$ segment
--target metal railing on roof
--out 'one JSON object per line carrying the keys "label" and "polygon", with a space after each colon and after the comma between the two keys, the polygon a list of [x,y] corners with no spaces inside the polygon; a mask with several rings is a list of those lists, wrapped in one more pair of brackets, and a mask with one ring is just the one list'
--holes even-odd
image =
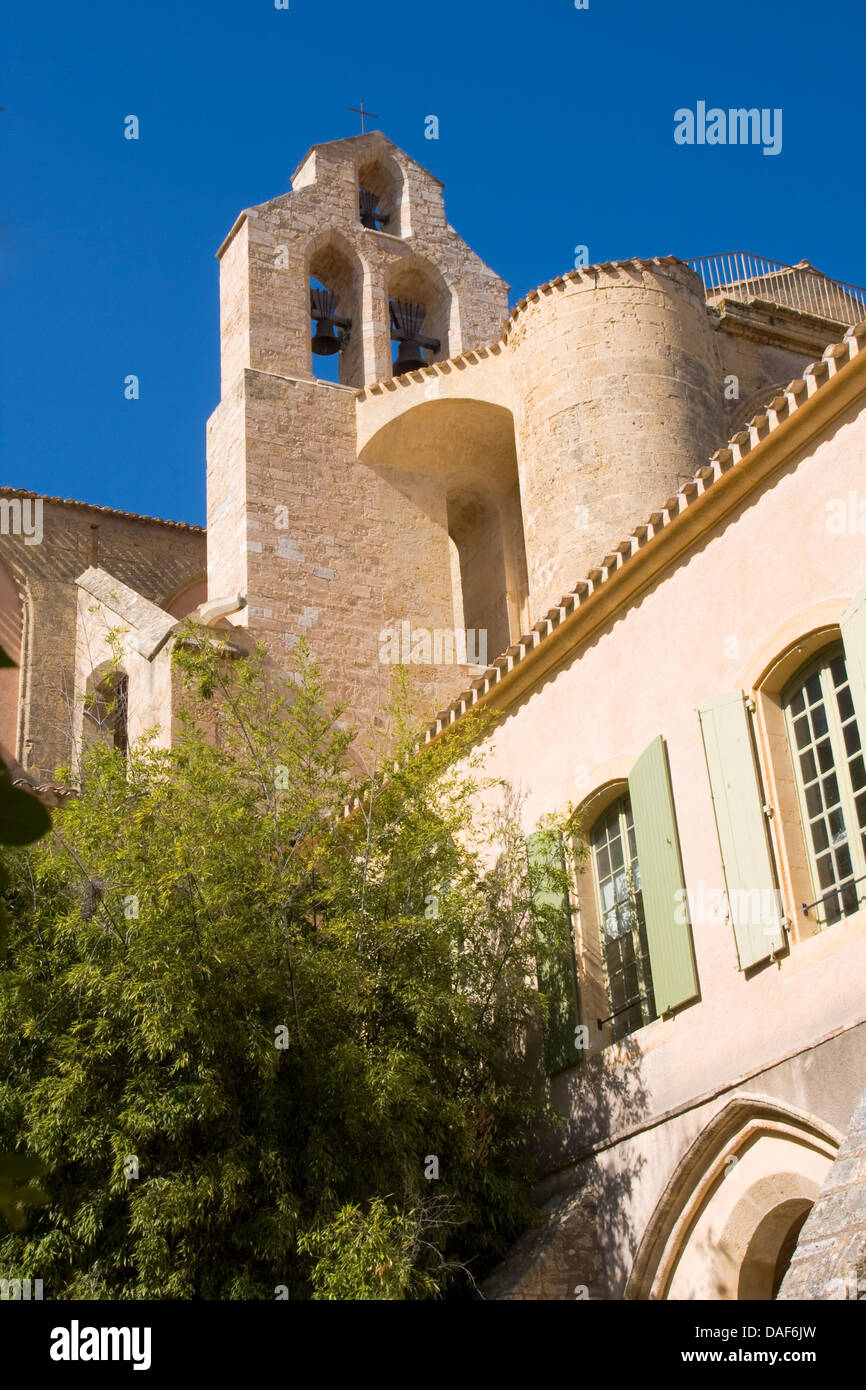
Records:
{"label": "metal railing on roof", "polygon": [[831,279],[804,260],[793,267],[744,252],[738,251],[685,261],[701,277],[708,305],[729,298],[745,303],[758,300],[812,314],[850,327],[866,319],[866,291],[863,287]]}

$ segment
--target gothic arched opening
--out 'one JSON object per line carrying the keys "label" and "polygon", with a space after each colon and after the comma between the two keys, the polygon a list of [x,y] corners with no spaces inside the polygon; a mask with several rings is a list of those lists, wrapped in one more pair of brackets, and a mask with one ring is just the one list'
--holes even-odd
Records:
{"label": "gothic arched opening", "polygon": [[403,172],[396,160],[385,154],[380,154],[361,162],[358,172],[359,198],[359,213],[363,225],[372,230],[383,230],[396,237],[404,237],[408,232],[408,227],[404,227],[404,204],[403,200],[404,180]]}
{"label": "gothic arched opening", "polygon": [[[424,347],[423,358],[426,363],[448,359],[452,300],[451,292],[441,275],[414,257],[400,262],[392,269],[388,284],[389,307],[395,305],[410,306],[419,312],[416,316],[418,330],[425,338],[439,341],[439,348]],[[393,355],[395,362],[400,351],[399,344],[395,341]],[[394,312],[391,308],[393,332]]]}
{"label": "gothic arched opening", "polygon": [[[336,313],[339,319],[352,322],[350,329],[337,329],[334,336],[342,341],[343,346],[329,357],[312,353],[312,327],[310,353],[312,373],[319,378],[351,386],[362,386],[364,381],[363,338],[361,321],[363,278],[363,266],[338,233],[328,232],[309,250],[308,265],[310,289],[322,289],[336,297]],[[311,305],[311,326],[314,320]]]}
{"label": "gothic arched opening", "polygon": [[768,1300],[775,1297],[791,1259],[801,1229],[838,1150],[841,1135],[828,1123],[764,1095],[735,1095],[707,1124],[674,1168],[642,1236],[625,1289],[625,1299]]}

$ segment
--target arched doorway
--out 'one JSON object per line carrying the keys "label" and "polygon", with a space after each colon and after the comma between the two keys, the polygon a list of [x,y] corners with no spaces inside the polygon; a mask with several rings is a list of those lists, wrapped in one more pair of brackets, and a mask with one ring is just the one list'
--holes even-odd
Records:
{"label": "arched doorway", "polygon": [[736,1096],[710,1120],[675,1168],[641,1240],[625,1292],[626,1299],[717,1300],[768,1300],[775,1298],[795,1248],[797,1238],[837,1152],[841,1136],[824,1122],[764,1096]]}

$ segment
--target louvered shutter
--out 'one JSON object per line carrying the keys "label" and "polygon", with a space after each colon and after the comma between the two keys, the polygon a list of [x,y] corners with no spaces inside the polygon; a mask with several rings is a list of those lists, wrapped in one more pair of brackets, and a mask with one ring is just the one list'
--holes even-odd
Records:
{"label": "louvered shutter", "polygon": [[697,998],[698,984],[687,912],[674,807],[664,740],[658,736],[637,760],[628,779],[641,881],[644,916],[656,1007],[660,1015]]}
{"label": "louvered shutter", "polygon": [[574,1041],[579,1018],[564,848],[557,832],[539,831],[527,837],[527,855],[532,877],[531,907],[536,941],[536,953],[539,990],[550,1002],[544,1033],[544,1052],[546,1069],[550,1074],[579,1060],[581,1054]]}
{"label": "louvered shutter", "polygon": [[718,695],[698,710],[703,740],[732,924],[741,971],[765,959],[784,945],[783,921],[767,827],[745,692],[737,690]]}
{"label": "louvered shutter", "polygon": [[861,589],[839,621],[845,652],[847,671],[862,744],[866,748],[866,589]]}

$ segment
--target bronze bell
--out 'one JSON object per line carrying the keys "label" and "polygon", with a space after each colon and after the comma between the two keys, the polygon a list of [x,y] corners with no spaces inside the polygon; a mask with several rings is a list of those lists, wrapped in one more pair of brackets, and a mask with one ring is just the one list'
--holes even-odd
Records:
{"label": "bronze bell", "polygon": [[312,288],[311,293],[311,317],[316,320],[315,331],[311,343],[313,354],[329,356],[339,352],[348,340],[348,332],[338,332],[338,327],[347,330],[351,327],[351,320],[344,320],[337,316],[338,297],[326,289]]}
{"label": "bronze bell", "polygon": [[394,363],[393,374],[397,376],[426,366],[422,345],[416,340],[405,340],[399,342],[397,358]]}
{"label": "bronze bell", "polygon": [[390,217],[379,212],[378,207],[379,198],[377,194],[362,188],[359,191],[359,207],[361,223],[366,229],[379,230],[379,224],[386,225],[390,222]]}
{"label": "bronze bell", "polygon": [[427,364],[424,357],[424,347],[438,353],[441,341],[424,335],[421,331],[426,315],[424,307],[404,301],[392,300],[390,303],[391,335],[399,344],[397,357],[393,367],[393,375],[398,376],[422,368]]}
{"label": "bronze bell", "polygon": [[342,344],[335,325],[332,320],[319,320],[316,324],[311,346],[314,354],[325,356],[330,356],[340,351]]}

